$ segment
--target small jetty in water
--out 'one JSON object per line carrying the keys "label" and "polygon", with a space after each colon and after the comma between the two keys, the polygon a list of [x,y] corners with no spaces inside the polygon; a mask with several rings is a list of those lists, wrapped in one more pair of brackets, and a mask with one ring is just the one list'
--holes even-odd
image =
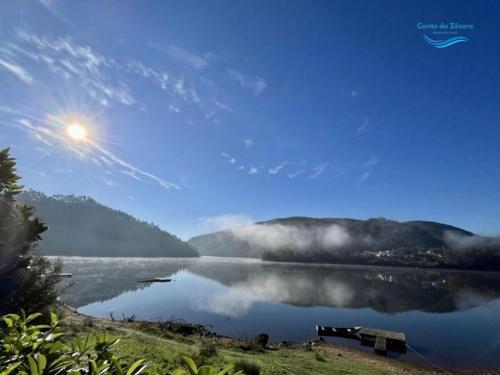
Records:
{"label": "small jetty in water", "polygon": [[388,351],[392,351],[402,353],[406,353],[406,338],[404,333],[371,328],[358,327],[346,328],[339,328],[317,325],[316,329],[318,336],[341,337],[360,341],[361,345],[373,347],[375,352],[379,354],[385,355]]}
{"label": "small jetty in water", "polygon": [[140,280],[136,281],[139,283],[146,283],[163,282],[171,282],[172,280],[172,279],[164,277],[155,277],[155,278]]}
{"label": "small jetty in water", "polygon": [[57,273],[56,276],[64,278],[71,278],[72,276],[72,274],[70,273]]}

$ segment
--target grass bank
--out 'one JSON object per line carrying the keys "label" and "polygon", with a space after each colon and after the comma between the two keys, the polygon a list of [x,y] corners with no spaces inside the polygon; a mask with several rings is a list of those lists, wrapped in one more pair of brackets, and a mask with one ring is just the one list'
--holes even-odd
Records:
{"label": "grass bank", "polygon": [[142,358],[146,360],[149,369],[165,374],[183,365],[181,355],[187,355],[195,359],[198,364],[208,364],[222,367],[229,364],[235,364],[249,375],[259,374],[264,375],[292,374],[301,375],[332,374],[444,374],[442,372],[421,366],[391,359],[347,348],[321,343],[286,346],[274,346],[264,349],[251,340],[242,340],[214,335],[199,327],[195,327],[191,332],[179,331],[179,327],[169,324],[134,321],[130,322],[116,322],[81,315],[68,309],[65,314],[64,324],[67,330],[73,335],[106,331],[114,338],[119,338],[120,342],[115,347],[116,354],[131,360]]}

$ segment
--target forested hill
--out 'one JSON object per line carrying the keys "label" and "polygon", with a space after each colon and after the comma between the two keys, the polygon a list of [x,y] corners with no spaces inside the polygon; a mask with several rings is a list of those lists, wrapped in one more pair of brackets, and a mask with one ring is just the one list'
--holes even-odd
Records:
{"label": "forested hill", "polygon": [[423,267],[441,267],[500,270],[500,237],[481,237],[462,229],[441,223],[425,221],[413,221],[401,222],[379,218],[364,220],[337,218],[323,218],[292,217],[277,219],[195,237],[187,241],[203,255],[246,257],[258,257],[266,260],[296,262],[337,263]]}
{"label": "forested hill", "polygon": [[93,199],[88,197],[64,196],[60,195],[48,196],[42,193],[33,191],[26,191],[19,194],[18,201],[27,203],[36,207],[36,215],[42,219],[50,228],[42,236],[43,240],[39,243],[38,248],[43,254],[54,255],[96,256],[124,257],[198,257],[198,252],[190,245],[153,224],[141,221],[121,211],[112,209],[97,202]]}

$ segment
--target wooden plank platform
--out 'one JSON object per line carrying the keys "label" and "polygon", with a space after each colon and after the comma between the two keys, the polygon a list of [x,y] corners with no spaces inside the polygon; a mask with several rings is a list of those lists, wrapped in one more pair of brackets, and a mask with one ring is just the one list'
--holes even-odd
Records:
{"label": "wooden plank platform", "polygon": [[405,334],[401,332],[396,332],[378,329],[370,328],[361,328],[358,332],[359,334],[363,336],[384,337],[391,340],[405,342],[406,340]]}
{"label": "wooden plank platform", "polygon": [[361,345],[366,346],[373,347],[376,353],[385,355],[389,351],[404,353],[406,353],[406,335],[401,332],[396,332],[372,328],[357,327],[347,328],[340,328],[324,326],[316,326],[318,336],[323,336],[340,337],[358,340],[360,341]]}
{"label": "wooden plank platform", "polygon": [[377,336],[375,341],[374,350],[379,353],[381,354],[385,354],[387,351],[387,341],[386,337],[381,336]]}

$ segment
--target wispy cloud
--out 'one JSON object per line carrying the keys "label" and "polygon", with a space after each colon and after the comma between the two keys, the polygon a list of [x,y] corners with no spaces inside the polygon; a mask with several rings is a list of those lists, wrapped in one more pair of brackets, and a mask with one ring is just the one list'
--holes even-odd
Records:
{"label": "wispy cloud", "polygon": [[[50,117],[44,120],[33,121],[24,117],[22,117],[11,123],[11,126],[17,127],[31,134],[36,140],[52,149],[56,148],[61,149],[65,148],[77,154],[81,159],[90,161],[99,167],[108,169],[113,168],[134,179],[140,181],[151,181],[156,183],[165,189],[180,189],[179,185],[163,179],[152,173],[140,168],[125,160],[103,146],[93,139],[89,139],[79,144],[69,143],[61,120],[54,117]],[[1,111],[12,114],[23,115],[22,113],[4,107],[0,107]],[[94,160],[98,160],[97,164]]]}
{"label": "wispy cloud", "polygon": [[324,173],[329,166],[329,163],[327,162],[323,163],[322,163],[312,169],[312,173],[309,177],[309,179],[315,179],[317,178]]}
{"label": "wispy cloud", "polygon": [[370,155],[370,158],[364,163],[363,167],[366,168],[370,168],[378,164],[379,163],[379,159],[374,155]]}
{"label": "wispy cloud", "polygon": [[375,166],[379,163],[379,159],[378,157],[374,155],[370,155],[369,159],[362,165],[363,172],[361,174],[359,180],[358,185],[360,185],[366,181],[372,175],[372,171]]}
{"label": "wispy cloud", "polygon": [[116,101],[125,105],[132,105],[136,102],[126,84],[119,80],[112,79],[105,73],[104,69],[112,69],[117,70],[118,66],[114,60],[96,52],[90,46],[83,46],[76,43],[68,37],[48,38],[29,33],[24,31],[19,31],[18,36],[23,45],[10,44],[11,51],[37,62],[45,64],[51,71],[59,75],[66,80],[72,80],[80,85],[92,97],[104,104],[106,98]]}
{"label": "wispy cloud", "polygon": [[259,171],[259,167],[250,166],[248,169],[248,173],[251,175],[257,174]]}
{"label": "wispy cloud", "polygon": [[367,117],[363,117],[363,120],[361,125],[357,128],[356,133],[359,134],[366,133],[369,131],[369,127],[370,123]]}
{"label": "wispy cloud", "polygon": [[236,163],[236,159],[228,154],[224,152],[222,152],[221,155],[227,163],[231,164],[235,164]]}
{"label": "wispy cloud", "polygon": [[186,49],[174,45],[166,46],[152,45],[157,49],[167,54],[172,60],[183,63],[187,64],[191,67],[197,70],[200,70],[208,66],[213,59],[216,58],[214,54],[210,52],[199,55],[186,50]]}
{"label": "wispy cloud", "polygon": [[253,144],[253,140],[250,138],[246,138],[248,139],[243,139],[243,142],[245,146],[247,149],[251,147]]}
{"label": "wispy cloud", "polygon": [[27,70],[20,66],[2,59],[0,59],[0,66],[1,66],[9,72],[25,83],[29,84],[33,84],[33,79],[31,75],[25,71]]}
{"label": "wispy cloud", "polygon": [[253,93],[256,96],[260,95],[267,87],[267,82],[263,78],[259,77],[250,77],[246,76],[238,70],[232,69],[228,69],[228,73],[231,78],[239,83],[243,88],[250,89]]}
{"label": "wispy cloud", "polygon": [[306,169],[300,169],[298,170],[297,170],[288,174],[289,179],[290,178],[294,178],[299,176],[306,172]]}
{"label": "wispy cloud", "polygon": [[253,224],[254,220],[250,217],[246,215],[240,214],[223,214],[215,216],[207,217],[203,217],[199,220],[200,224],[202,230],[209,232],[220,231],[224,230]]}
{"label": "wispy cloud", "polygon": [[280,164],[274,167],[268,169],[268,173],[272,175],[276,175],[277,174],[288,164],[288,161],[285,161]]}
{"label": "wispy cloud", "polygon": [[360,184],[364,182],[370,177],[371,173],[371,171],[369,170],[367,170],[363,172],[360,177],[359,182]]}

